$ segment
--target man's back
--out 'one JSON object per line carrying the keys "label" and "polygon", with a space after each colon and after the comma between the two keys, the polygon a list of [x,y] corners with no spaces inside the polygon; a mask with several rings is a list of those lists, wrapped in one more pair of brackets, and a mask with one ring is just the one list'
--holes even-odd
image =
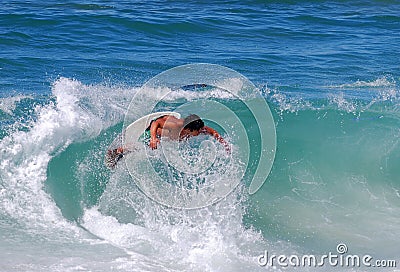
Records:
{"label": "man's back", "polygon": [[184,124],[184,119],[179,119],[173,116],[166,115],[166,116],[161,117],[156,120],[151,124],[150,129],[151,135],[155,135],[152,133],[155,133],[156,137],[167,137],[171,139],[178,140],[179,136]]}

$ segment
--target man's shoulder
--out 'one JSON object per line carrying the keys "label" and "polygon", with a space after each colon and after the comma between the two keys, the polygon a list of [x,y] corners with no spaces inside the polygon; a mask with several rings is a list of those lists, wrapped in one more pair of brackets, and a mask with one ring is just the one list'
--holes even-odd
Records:
{"label": "man's shoulder", "polygon": [[183,126],[184,121],[183,119],[179,119],[174,116],[170,115],[168,115],[163,117],[163,122],[164,120],[166,124],[173,126]]}

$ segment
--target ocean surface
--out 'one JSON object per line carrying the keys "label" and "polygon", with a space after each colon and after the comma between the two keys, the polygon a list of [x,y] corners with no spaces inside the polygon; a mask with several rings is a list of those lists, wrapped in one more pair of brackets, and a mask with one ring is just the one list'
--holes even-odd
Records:
{"label": "ocean surface", "polygon": [[[213,1],[0,1],[0,271],[268,271],[292,271],[293,264],[260,265],[266,254],[292,256],[335,254],[370,255],[374,260],[396,260],[400,268],[400,1]],[[126,112],[133,98],[147,81],[168,69],[192,63],[208,63],[232,69],[250,80],[271,110],[276,131],[276,150],[271,171],[262,187],[254,194],[249,194],[249,174],[241,178],[238,172],[242,161],[233,155],[227,167],[215,164],[213,170],[195,177],[205,184],[210,179],[216,184],[237,181],[235,188],[217,203],[198,209],[169,208],[146,196],[124,166],[111,171],[103,164],[106,149],[123,128]],[[161,109],[168,110],[199,100],[219,102],[237,114],[244,106],[220,92],[202,93],[194,90],[174,90],[175,96],[163,102]],[[326,263],[322,267],[298,266],[297,271],[396,271],[396,267],[348,267]],[[241,118],[248,134],[257,133],[252,117],[242,113]],[[195,165],[198,146],[194,143],[183,147]],[[238,149],[233,128],[221,132],[224,137],[232,139],[233,150]],[[191,113],[206,114],[202,103],[190,107]],[[148,89],[147,96],[156,100],[159,89]],[[234,88],[241,85],[233,78],[224,83]],[[260,153],[250,152],[250,162],[255,163]],[[152,184],[154,176],[144,175],[143,183]],[[148,104],[143,103],[134,110],[146,112]],[[172,185],[171,176],[165,175],[163,181]],[[259,147],[262,141],[256,137],[252,143]],[[179,186],[179,175],[171,175]]]}

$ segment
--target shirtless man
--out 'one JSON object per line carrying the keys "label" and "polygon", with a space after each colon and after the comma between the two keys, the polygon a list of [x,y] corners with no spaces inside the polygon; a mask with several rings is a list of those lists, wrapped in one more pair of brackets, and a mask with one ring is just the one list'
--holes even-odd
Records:
{"label": "shirtless man", "polygon": [[220,135],[217,131],[209,127],[205,126],[203,121],[196,114],[192,114],[182,119],[175,118],[177,117],[167,115],[159,118],[153,121],[149,127],[151,139],[150,137],[149,147],[155,150],[160,142],[160,137],[166,137],[173,140],[180,140],[195,136],[202,134],[214,136],[213,137],[222,144],[223,144],[226,150],[229,151],[229,145]]}
{"label": "shirtless man", "polygon": [[[167,115],[158,118],[152,121],[149,127],[146,129],[145,134],[150,134],[149,146],[153,149],[156,149],[159,143],[161,137],[166,137],[173,140],[181,140],[200,135],[200,134],[211,135],[224,146],[226,151],[230,154],[230,146],[217,131],[209,127],[205,126],[203,121],[196,114],[191,114],[185,118],[179,119],[173,116]],[[120,147],[116,149],[108,151],[108,165],[113,169],[118,161],[124,156],[124,147]]]}

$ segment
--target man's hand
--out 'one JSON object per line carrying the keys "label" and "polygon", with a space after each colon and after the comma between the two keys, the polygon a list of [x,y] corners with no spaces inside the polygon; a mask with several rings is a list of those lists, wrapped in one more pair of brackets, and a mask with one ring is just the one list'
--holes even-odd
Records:
{"label": "man's hand", "polygon": [[231,147],[229,143],[224,140],[222,136],[215,130],[209,127],[205,126],[204,126],[201,132],[202,133],[207,134],[212,136],[220,143],[224,146],[225,150],[229,156],[230,152],[231,154]]}
{"label": "man's hand", "polygon": [[160,144],[160,140],[157,138],[153,139],[151,139],[149,145],[151,149],[157,149],[157,146],[159,142]]}

